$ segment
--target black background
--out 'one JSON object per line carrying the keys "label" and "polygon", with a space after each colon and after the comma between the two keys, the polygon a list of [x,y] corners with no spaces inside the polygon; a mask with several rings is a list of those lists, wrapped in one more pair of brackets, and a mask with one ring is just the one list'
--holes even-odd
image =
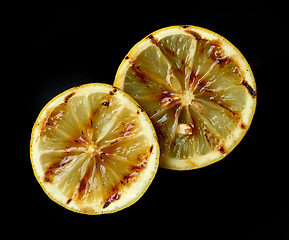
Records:
{"label": "black background", "polygon": [[[29,111],[27,115],[29,125],[25,125],[27,139],[25,146],[23,179],[28,182],[25,193],[24,210],[20,210],[21,216],[43,228],[45,234],[50,235],[64,228],[65,232],[88,233],[95,237],[104,232],[104,236],[117,237],[141,237],[146,234],[185,238],[189,236],[196,239],[208,239],[220,237],[224,239],[265,239],[284,239],[288,234],[288,175],[285,165],[288,160],[282,151],[283,137],[281,124],[275,114],[280,104],[276,96],[277,90],[274,83],[283,81],[281,72],[275,70],[280,68],[280,60],[283,55],[284,46],[281,36],[283,22],[278,13],[269,6],[263,6],[258,8],[234,6],[216,6],[203,2],[200,7],[191,2],[186,4],[178,2],[169,6],[156,6],[153,2],[129,4],[125,2],[116,5],[112,2],[102,5],[84,8],[77,7],[39,6],[30,9],[22,19],[28,19],[24,26],[25,34],[20,38],[28,44],[23,46],[25,54],[22,61],[25,67],[23,88],[29,86],[29,93],[25,92],[25,99],[29,99]],[[109,215],[89,216],[71,212],[56,204],[47,197],[34,177],[29,156],[29,143],[32,126],[41,110],[49,100],[66,89],[86,83],[96,82],[113,83],[115,74],[120,63],[132,46],[146,36],[157,29],[172,25],[194,25],[207,28],[225,37],[241,51],[251,66],[257,83],[257,108],[251,127],[242,141],[226,158],[219,162],[201,169],[182,172],[160,169],[148,190],[138,202],[126,209]]]}

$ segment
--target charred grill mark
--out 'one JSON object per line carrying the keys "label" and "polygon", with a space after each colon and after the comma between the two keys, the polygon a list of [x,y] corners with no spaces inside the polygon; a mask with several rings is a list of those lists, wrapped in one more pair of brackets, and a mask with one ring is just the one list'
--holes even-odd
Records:
{"label": "charred grill mark", "polygon": [[137,66],[133,64],[131,67],[131,68],[136,76],[140,79],[142,83],[146,84],[147,87],[149,88],[149,87],[146,80],[144,79],[148,78],[146,79],[150,79],[150,76],[145,72],[140,69],[139,66]]}
{"label": "charred grill mark", "polygon": [[184,29],[190,27],[188,25],[184,25],[182,26]]}
{"label": "charred grill mark", "polygon": [[181,103],[181,99],[175,95],[171,94],[167,91],[162,92],[159,96],[160,96],[160,100],[163,105],[163,106],[172,107],[176,105]]}
{"label": "charred grill mark", "polygon": [[85,188],[85,184],[83,184],[84,179],[82,179],[79,186],[78,191],[80,192]]}
{"label": "charred grill mark", "polygon": [[146,168],[147,162],[147,156],[146,159],[143,160],[139,165],[135,166],[134,165],[132,169],[138,171],[144,168],[145,166]]}
{"label": "charred grill mark", "polygon": [[72,151],[73,147],[70,147],[66,146],[66,150],[65,148],[66,153],[70,153]]}
{"label": "charred grill mark", "polygon": [[74,95],[75,95],[75,92],[72,93],[65,97],[65,98],[64,102],[67,103],[70,98]]}
{"label": "charred grill mark", "polygon": [[144,110],[139,104],[138,106],[141,110],[141,112],[144,112]]}
{"label": "charred grill mark", "polygon": [[225,105],[227,104],[222,103],[224,104],[219,103],[221,102],[214,99],[210,99],[210,101],[211,101],[216,104],[217,104],[226,110],[227,112],[233,114],[229,116],[228,114],[228,118],[229,117],[236,123],[238,124],[241,120],[241,116],[240,112],[236,111],[234,111],[230,109]]}
{"label": "charred grill mark", "polygon": [[68,157],[64,157],[60,162],[58,162],[51,164],[52,165],[48,167],[44,175],[44,181],[47,182],[53,182],[53,175],[58,174],[64,166],[70,162],[70,159]]}
{"label": "charred grill mark", "polygon": [[53,178],[52,174],[53,176],[55,172],[55,170],[59,168],[59,163],[54,163],[56,164],[52,164],[47,170],[44,175],[44,181],[46,182],[50,182],[51,184],[52,180],[48,177],[52,176]]}
{"label": "charred grill mark", "polygon": [[158,46],[158,40],[151,34],[146,38],[150,39],[151,43],[157,46]]}
{"label": "charred grill mark", "polygon": [[117,94],[116,93],[119,89],[120,91],[120,89],[114,86],[113,85],[113,90],[108,93],[111,95]]}
{"label": "charred grill mark", "polygon": [[88,140],[85,138],[84,134],[83,134],[81,135],[80,135],[78,139],[74,139],[75,144],[76,143],[80,143],[89,144]]}
{"label": "charred grill mark", "polygon": [[227,154],[226,153],[223,146],[221,146],[217,149],[223,154]]}
{"label": "charred grill mark", "polygon": [[149,150],[150,153],[152,153],[153,149],[154,146],[152,145]]}
{"label": "charred grill mark", "polygon": [[94,168],[93,170],[94,166],[92,165],[88,168],[87,168],[84,174],[79,180],[78,190],[77,197],[78,199],[82,199],[83,198],[89,193],[91,184],[90,180],[93,174]]}
{"label": "charred grill mark", "polygon": [[211,145],[211,142],[208,135],[208,131],[205,129],[204,129],[206,134],[204,134],[205,137],[207,142],[209,142],[207,143]]}
{"label": "charred grill mark", "polygon": [[142,169],[144,169],[147,165],[147,161],[148,155],[146,155],[143,160],[139,165],[135,166],[131,166],[131,169],[132,173],[128,174],[123,177],[123,180],[121,180],[121,184],[124,185],[126,184],[131,180],[135,179]]}
{"label": "charred grill mark", "polygon": [[215,59],[215,63],[218,64],[219,64],[223,67],[225,65],[230,64],[228,63],[232,60],[231,59],[227,57],[225,58],[221,56],[219,56],[217,55]]}
{"label": "charred grill mark", "polygon": [[220,139],[215,135],[211,132],[209,131],[205,128],[203,129],[204,131],[204,135],[206,139],[206,140],[209,144],[212,147],[210,148],[214,148],[219,145],[220,141]]}
{"label": "charred grill mark", "polygon": [[240,119],[239,117],[238,124],[242,130],[245,130],[246,128],[246,126],[243,122],[241,118]]}
{"label": "charred grill mark", "polygon": [[253,98],[255,98],[257,94],[256,95],[256,91],[254,91],[252,87],[244,80],[242,81],[242,85],[244,85],[247,89],[250,94],[250,96],[251,94]]}
{"label": "charred grill mark", "polygon": [[[196,32],[195,32],[191,30],[188,29],[184,31],[189,34],[190,34],[197,40],[201,40],[202,39],[201,35]],[[187,27],[189,26],[184,26]]]}
{"label": "charred grill mark", "polygon": [[225,105],[219,104],[221,107],[230,112],[235,116],[236,115],[238,114],[233,111],[224,106]]}
{"label": "charred grill mark", "polygon": [[[44,127],[47,126],[56,126],[60,120],[61,120],[65,110],[65,103],[62,103],[54,109],[53,110],[50,114],[50,115],[45,118],[44,123],[43,122]],[[42,129],[43,131],[43,128]]]}
{"label": "charred grill mark", "polygon": [[114,193],[105,203],[103,206],[103,209],[108,207],[112,202],[119,199],[120,197],[121,196],[117,193]]}
{"label": "charred grill mark", "polygon": [[66,203],[67,204],[69,204],[72,200],[73,199],[68,199]]}
{"label": "charred grill mark", "polygon": [[69,161],[68,157],[66,157],[60,162],[59,166],[62,167]]}
{"label": "charred grill mark", "polygon": [[106,106],[108,107],[109,105],[109,101],[104,101],[104,103],[103,101],[101,105]]}
{"label": "charred grill mark", "polygon": [[143,71],[139,68],[139,66],[132,65],[134,66],[132,67],[134,67],[141,72]]}
{"label": "charred grill mark", "polygon": [[243,130],[246,129],[246,125],[245,127],[244,123],[240,123],[240,126]]}
{"label": "charred grill mark", "polygon": [[225,56],[223,50],[221,46],[222,43],[220,41],[216,40],[213,40],[209,42],[210,48],[210,50],[212,50],[211,54],[208,56],[213,60],[214,64],[218,64],[222,66],[220,67],[223,67],[228,64],[229,64],[231,60],[230,58]]}
{"label": "charred grill mark", "polygon": [[111,202],[112,201],[108,201],[104,204],[103,209],[109,206]]}
{"label": "charred grill mark", "polygon": [[[166,48],[166,50],[168,53],[170,55],[174,57],[176,57],[176,53],[172,50],[168,48]],[[179,71],[179,69],[174,69],[177,71]],[[183,61],[182,64],[184,65]]]}
{"label": "charred grill mark", "polygon": [[142,71],[139,66],[135,65],[135,64],[131,59],[129,62],[133,71],[137,74],[141,74],[136,76],[139,76],[141,78],[145,76],[144,74],[146,73],[142,73]]}
{"label": "charred grill mark", "polygon": [[133,61],[129,60],[131,61],[129,62],[131,66],[130,68],[139,79],[139,80],[147,86],[147,88],[150,88],[149,82],[151,82],[151,76],[146,73],[145,71],[141,70],[139,66],[135,65]]}
{"label": "charred grill mark", "polygon": [[116,139],[115,141],[109,144],[110,145],[112,145],[118,142]]}

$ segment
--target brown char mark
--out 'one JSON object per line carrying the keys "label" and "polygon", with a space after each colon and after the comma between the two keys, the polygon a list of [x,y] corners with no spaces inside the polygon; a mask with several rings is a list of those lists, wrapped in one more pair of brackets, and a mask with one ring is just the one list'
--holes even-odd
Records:
{"label": "brown char mark", "polygon": [[112,145],[118,142],[116,139],[115,141],[109,144],[110,145]]}
{"label": "brown char mark", "polygon": [[108,207],[110,204],[112,202],[119,199],[120,197],[121,196],[117,193],[114,193],[105,203],[103,206],[103,209]]}
{"label": "brown char mark", "polygon": [[[147,162],[148,154],[140,164],[135,166],[131,166],[131,171],[133,171],[129,174],[125,175],[121,181],[122,186],[123,185],[127,184],[130,180],[132,180],[136,178],[140,172],[141,171],[147,166]],[[153,145],[152,146],[150,149],[152,149]]]}
{"label": "brown char mark", "polygon": [[244,85],[247,89],[250,94],[250,96],[251,94],[253,98],[255,98],[257,94],[256,91],[254,91],[252,87],[244,80],[242,81],[242,85]]}
{"label": "brown char mark", "polygon": [[153,149],[154,146],[152,145],[149,150],[150,153],[152,153]]}
{"label": "brown char mark", "polygon": [[151,34],[146,38],[150,39],[151,43],[157,46],[158,44],[158,40]]}
{"label": "brown char mark", "polygon": [[224,155],[226,154],[225,150],[223,146],[219,146],[218,150]]}
{"label": "brown char mark", "polygon": [[235,116],[237,115],[237,113],[231,110],[225,106],[221,104],[219,104],[221,107],[230,112]]}
{"label": "brown char mark", "polygon": [[68,157],[64,157],[64,159],[60,162],[55,163],[51,164],[52,165],[48,167],[44,175],[44,182],[51,183],[53,182],[53,177],[55,174],[56,170],[60,170],[64,167],[63,166],[70,162]]}
{"label": "brown char mark", "polygon": [[140,108],[141,112],[144,112],[144,109],[139,105],[138,104],[138,108]]}
{"label": "brown char mark", "polygon": [[[187,29],[186,28],[185,32],[191,35],[197,40],[201,40],[202,38],[200,34],[191,30]],[[184,26],[183,27],[184,29]]]}
{"label": "brown char mark", "polygon": [[72,93],[65,97],[64,102],[67,103],[70,98],[74,95],[75,95],[75,92]]}
{"label": "brown char mark", "polygon": [[81,192],[84,188],[85,190],[85,185],[87,184],[83,184],[84,179],[82,179],[79,185],[78,191]]}
{"label": "brown char mark", "polygon": [[113,90],[108,93],[111,95],[115,95],[116,94],[119,89],[120,91],[120,89],[114,86],[113,85]]}
{"label": "brown char mark", "polygon": [[120,88],[113,86],[114,90],[113,88],[113,91],[115,94],[119,89],[120,91]]}
{"label": "brown char mark", "polygon": [[104,101],[104,103],[103,101],[101,105],[103,106],[107,106],[108,108],[109,104],[109,101]]}
{"label": "brown char mark", "polygon": [[245,124],[241,122],[240,125],[241,129],[245,130],[246,128]]}

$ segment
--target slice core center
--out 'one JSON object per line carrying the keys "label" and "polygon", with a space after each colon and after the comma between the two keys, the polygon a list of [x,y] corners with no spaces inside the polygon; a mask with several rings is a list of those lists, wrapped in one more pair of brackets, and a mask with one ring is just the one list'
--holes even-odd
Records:
{"label": "slice core center", "polygon": [[101,153],[101,148],[100,148],[93,142],[89,144],[86,151],[88,155],[90,155],[92,157],[96,155],[100,155]]}
{"label": "slice core center", "polygon": [[181,101],[183,106],[190,105],[194,99],[195,98],[193,93],[189,91],[185,91],[181,94],[180,95]]}

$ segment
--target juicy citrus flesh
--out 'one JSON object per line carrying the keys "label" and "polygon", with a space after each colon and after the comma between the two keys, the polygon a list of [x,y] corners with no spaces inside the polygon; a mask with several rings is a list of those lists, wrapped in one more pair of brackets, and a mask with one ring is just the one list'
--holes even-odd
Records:
{"label": "juicy citrus flesh", "polygon": [[52,100],[43,108],[34,125],[31,140],[31,161],[36,178],[48,196],[53,200],[66,208],[76,212],[88,214],[97,214],[114,212],[122,209],[132,204],[139,199],[146,190],[154,177],[158,166],[159,150],[156,134],[149,118],[140,106],[130,97],[118,88],[103,84],[89,84],[71,89],[59,95]]}
{"label": "juicy citrus flesh", "polygon": [[184,170],[202,167],[224,158],[242,139],[249,127],[253,117],[256,105],[256,87],[254,77],[249,65],[241,53],[229,42],[221,36],[206,29],[193,26],[175,26],[161,29],[149,35],[133,47],[122,62],[117,72],[114,85],[122,89],[135,99],[145,110],[152,121],[158,136],[161,151],[160,166],[171,169]]}

